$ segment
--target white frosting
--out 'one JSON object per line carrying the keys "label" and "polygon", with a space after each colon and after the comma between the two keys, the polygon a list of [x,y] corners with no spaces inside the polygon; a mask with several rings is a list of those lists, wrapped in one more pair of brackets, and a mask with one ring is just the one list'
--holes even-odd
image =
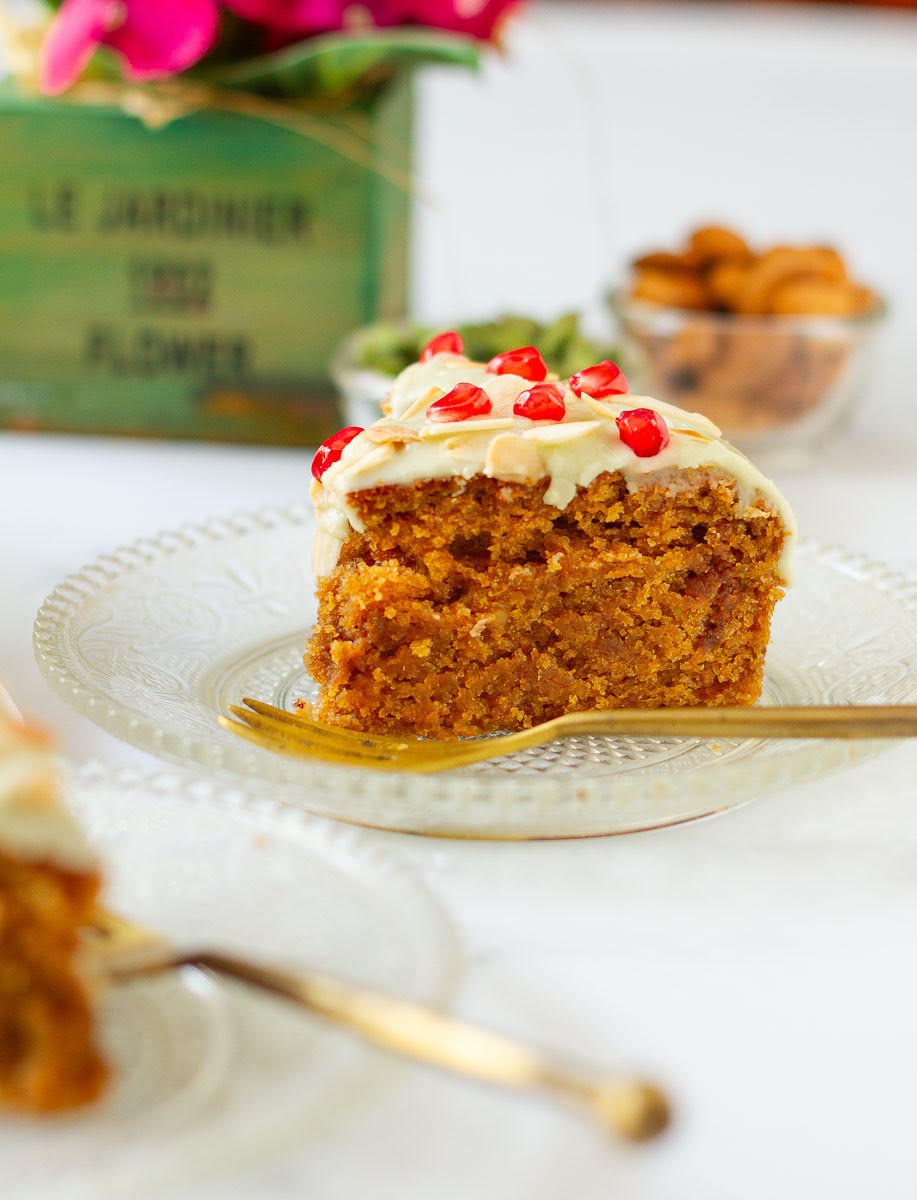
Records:
{"label": "white frosting", "polygon": [[79,872],[87,872],[96,869],[96,860],[80,829],[57,798],[59,784],[51,750],[39,736],[0,716],[0,851],[31,861],[49,861],[63,868]]}
{"label": "white frosting", "polygon": [[[422,480],[453,477],[469,479],[480,473],[499,480],[532,483],[545,478],[544,502],[562,509],[601,473],[620,472],[630,490],[664,480],[669,487],[678,487],[677,472],[695,468],[719,471],[735,481],[739,514],[754,515],[771,509],[788,530],[779,569],[788,582],[791,548],[797,528],[791,509],[779,490],[741,453],[722,439],[719,429],[706,418],[644,396],[627,395],[599,400],[576,396],[564,382],[566,413],[562,421],[532,421],[512,414],[518,394],[534,385],[518,376],[488,374],[485,366],[455,354],[438,354],[428,362],[410,365],[397,379],[384,407],[386,415],[348,444],[340,457],[311,488],[319,525],[314,547],[314,570],[318,579],[332,571],[350,529],[363,530],[358,514],[349,498],[354,493],[381,485],[406,485]],[[671,442],[654,457],[640,458],[620,440],[615,418],[625,410],[650,407],[666,419]],[[462,381],[483,387],[492,401],[492,412],[480,418],[456,422],[430,422],[425,414],[431,403]]]}

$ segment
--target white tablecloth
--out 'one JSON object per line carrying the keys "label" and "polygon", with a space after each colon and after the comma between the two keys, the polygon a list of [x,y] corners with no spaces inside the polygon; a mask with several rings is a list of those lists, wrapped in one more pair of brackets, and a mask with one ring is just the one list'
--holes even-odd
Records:
{"label": "white tablecloth", "polygon": [[[458,926],[467,962],[458,1011],[586,1059],[641,1066],[667,1082],[678,1100],[678,1121],[670,1137],[650,1149],[611,1148],[577,1118],[411,1068],[349,1121],[270,1164],[193,1193],[218,1200],[364,1197],[368,1200],[620,1198],[651,1200],[914,1197],[917,1183],[914,1119],[917,886],[917,746],[899,746],[866,765],[765,800],[714,821],[630,838],[566,844],[454,844],[366,833],[414,860]],[[31,658],[30,627],[38,604],[60,578],[111,547],[183,522],[298,498],[306,488],[308,458],[299,452],[5,435],[0,437],[0,675],[25,709],[52,725],[72,758],[152,763],[72,712],[42,681]],[[901,322],[887,343],[884,368],[852,432],[808,469],[779,478],[807,534],[844,544],[906,571],[917,567],[917,427],[912,406],[915,355]],[[491,238],[491,281],[477,293],[481,308],[509,301],[548,308],[567,286],[557,265],[539,275],[522,262],[517,288],[508,289],[497,230],[482,222],[479,236]],[[432,81],[423,159],[435,189],[451,181],[430,147],[463,127],[449,96],[468,94],[466,82]],[[421,228],[420,307],[437,316],[436,233],[429,222]],[[853,17],[849,28],[832,17],[825,43],[838,46],[842,67],[855,42],[874,47]],[[738,38],[748,49],[757,36],[738,15],[717,26],[717,38]],[[668,197],[665,236],[694,216],[675,195]],[[656,9],[630,15],[630,38],[647,42]],[[899,310],[912,311],[917,297],[902,275]],[[879,18],[875,37],[906,50]],[[779,17],[775,28],[789,36],[801,19]],[[542,137],[557,147],[562,131],[547,129]],[[870,191],[851,166],[850,186]],[[479,134],[497,158],[495,139]]]}

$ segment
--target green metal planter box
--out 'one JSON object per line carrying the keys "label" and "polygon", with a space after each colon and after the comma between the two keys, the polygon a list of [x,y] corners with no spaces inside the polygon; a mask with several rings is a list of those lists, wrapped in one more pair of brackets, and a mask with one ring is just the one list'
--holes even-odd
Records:
{"label": "green metal planter box", "polygon": [[[154,131],[120,109],[82,106],[21,96],[11,87],[0,91],[0,427],[298,444],[314,443],[338,424],[325,369],[334,347],[352,328],[379,317],[401,315],[406,307],[409,196],[393,179],[410,172],[411,118],[410,82],[396,82],[363,113],[368,155],[361,163],[311,137],[259,118],[224,112],[196,112]],[[374,157],[392,169],[381,173],[366,164]]]}

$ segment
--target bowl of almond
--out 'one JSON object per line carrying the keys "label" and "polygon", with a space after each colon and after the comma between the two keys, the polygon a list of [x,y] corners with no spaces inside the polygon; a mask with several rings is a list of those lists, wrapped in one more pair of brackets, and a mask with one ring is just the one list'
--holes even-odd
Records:
{"label": "bowl of almond", "polygon": [[779,466],[807,460],[828,435],[842,429],[861,395],[868,375],[875,335],[887,312],[879,294],[852,276],[841,254],[834,247],[782,245],[756,249],[730,227],[709,225],[695,230],[679,250],[650,252],[634,259],[630,280],[610,297],[629,365],[632,387],[708,417],[734,442]]}

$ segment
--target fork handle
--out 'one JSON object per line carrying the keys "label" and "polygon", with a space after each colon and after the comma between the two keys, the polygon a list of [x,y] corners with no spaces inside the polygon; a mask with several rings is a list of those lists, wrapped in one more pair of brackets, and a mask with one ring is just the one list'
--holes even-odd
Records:
{"label": "fork handle", "polygon": [[593,713],[571,714],[551,723],[551,728],[566,736],[577,734],[617,734],[653,736],[815,738],[849,739],[860,738],[903,738],[917,736],[917,705],[741,707],[607,710]]}
{"label": "fork handle", "polygon": [[584,1106],[604,1128],[631,1142],[655,1138],[669,1123],[669,1104],[661,1089],[646,1081],[627,1078],[592,1078],[551,1061],[540,1052],[508,1036],[451,1017],[439,1010],[319,973],[291,971],[266,966],[218,952],[206,951],[191,953],[158,950],[145,957],[107,965],[110,978],[121,980],[152,974],[180,966],[195,966],[228,976],[295,1003],[358,1034],[389,1052],[473,1079],[519,1091],[538,1091]]}

